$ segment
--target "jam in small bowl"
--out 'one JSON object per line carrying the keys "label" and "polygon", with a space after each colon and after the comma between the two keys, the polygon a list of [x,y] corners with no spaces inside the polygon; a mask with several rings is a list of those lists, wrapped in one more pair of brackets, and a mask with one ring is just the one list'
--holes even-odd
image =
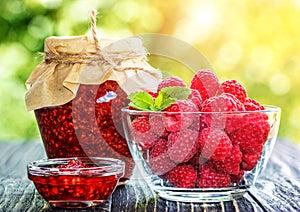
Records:
{"label": "jam in small bowl", "polygon": [[86,158],[75,157],[73,158],[67,158],[47,159],[31,162],[27,165],[28,174],[28,178],[32,180],[37,190],[40,194],[52,207],[67,208],[84,208],[98,205],[106,201],[115,189],[120,179],[124,174],[125,163],[119,159],[94,157]]}

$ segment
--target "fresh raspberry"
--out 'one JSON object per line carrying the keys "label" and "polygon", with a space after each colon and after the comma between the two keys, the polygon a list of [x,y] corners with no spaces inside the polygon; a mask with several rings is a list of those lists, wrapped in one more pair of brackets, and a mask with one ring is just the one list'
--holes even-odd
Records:
{"label": "fresh raspberry", "polygon": [[[232,115],[228,115],[228,113],[232,112],[243,111],[245,110],[243,105],[236,97],[231,94],[227,93],[224,93],[219,96],[217,96],[210,98],[203,102],[202,108],[202,112],[211,112],[213,113],[208,113],[203,115],[204,121],[208,126],[212,126],[214,128],[224,129],[228,124],[228,126],[231,124],[232,120]],[[218,113],[220,112],[225,112],[223,113]]]}
{"label": "fresh raspberry", "polygon": [[[246,110],[242,102],[240,102],[234,95],[233,98],[236,102],[238,112],[239,111],[245,111]],[[231,94],[227,94],[227,96],[229,95]]]}
{"label": "fresh raspberry", "polygon": [[214,129],[206,128],[201,131],[200,138],[200,148],[202,152],[201,156],[205,158],[220,161],[224,161],[226,157],[230,156],[232,148],[232,143],[231,141],[225,132],[219,129]]}
{"label": "fresh raspberry", "polygon": [[[257,152],[261,152],[263,148],[263,144],[257,141],[254,141],[250,146],[250,142],[246,142],[244,141],[239,144],[240,148],[243,153],[251,154]],[[251,139],[247,134],[246,136]],[[251,128],[250,124],[249,126],[248,124],[249,128]],[[253,138],[252,140],[254,140]]]}
{"label": "fresh raspberry", "polygon": [[246,172],[244,170],[240,170],[238,174],[236,175],[230,175],[231,182],[234,183],[239,183],[243,176],[244,176],[244,172]]}
{"label": "fresh raspberry", "polygon": [[240,170],[240,168],[239,164],[241,163],[242,159],[242,153],[238,145],[233,145],[232,151],[231,152],[231,156],[225,158],[225,169],[228,174],[238,174]]}
{"label": "fresh raspberry", "polygon": [[195,89],[198,90],[201,96],[203,101],[215,95],[219,87],[219,83],[218,79],[214,73],[212,71],[208,70],[200,70],[193,76],[190,87],[191,89]]}
{"label": "fresh raspberry", "polygon": [[263,110],[265,109],[263,105],[262,105],[258,102],[255,100],[250,98],[246,98],[244,102],[243,101],[244,106],[247,111]]}
{"label": "fresh raspberry", "polygon": [[243,103],[244,102],[247,95],[246,92],[245,88],[238,82],[235,80],[228,80],[222,83],[221,84],[217,92],[217,96],[219,94],[225,93],[229,93],[233,95]]}
{"label": "fresh raspberry", "polygon": [[227,113],[226,115],[226,119],[225,130],[228,134],[229,133],[235,130],[240,126],[240,122],[242,121],[243,114],[241,113],[236,112],[239,111],[245,111],[245,108],[243,104],[236,98],[230,94],[227,94],[227,96],[230,95],[234,100],[237,104],[237,111],[232,113]]}
{"label": "fresh raspberry", "polygon": [[159,175],[163,175],[170,171],[170,170],[176,166],[176,164],[169,159],[168,153],[167,140],[163,139],[160,139],[155,142],[154,146],[150,149],[149,154],[149,165],[153,173],[154,174]]}
{"label": "fresh raspberry", "polygon": [[230,156],[226,157],[224,161],[221,161],[209,160],[208,163],[210,166],[219,172],[236,175],[240,172],[240,164],[242,160],[242,154],[238,145],[234,145],[232,148]]}
{"label": "fresh raspberry", "polygon": [[139,147],[143,150],[147,150],[151,148],[155,143],[158,138],[154,133],[150,131],[142,133],[143,132],[134,131],[132,132],[134,139],[134,140]]}
{"label": "fresh raspberry", "polygon": [[201,152],[200,151],[196,151],[196,153],[194,155],[187,163],[192,165],[196,167],[198,167],[198,165],[203,163],[206,162],[201,160],[203,159],[199,156],[201,156]]}
{"label": "fresh raspberry", "polygon": [[251,154],[256,153],[261,151],[263,147],[263,145],[266,141],[267,140],[270,127],[269,123],[267,121],[268,117],[266,114],[260,113],[248,113],[250,114],[245,114],[242,121],[240,125],[240,128],[230,133],[230,137],[232,141],[233,144],[237,144],[239,145],[242,152],[245,153]]}
{"label": "fresh raspberry", "polygon": [[160,135],[160,138],[163,138],[167,140],[168,136],[169,136],[170,132],[168,132],[165,128],[164,132]]}
{"label": "fresh raspberry", "polygon": [[213,169],[206,164],[202,164],[200,167],[200,175],[198,179],[198,187],[201,188],[218,188],[229,187],[230,183],[230,175],[218,172]]}
{"label": "fresh raspberry", "polygon": [[198,90],[194,89],[191,89],[191,93],[189,97],[189,100],[190,98],[197,107],[198,107],[199,111],[201,110],[202,106],[202,98]]}
{"label": "fresh raspberry", "polygon": [[260,139],[264,142],[263,143],[267,140],[270,129],[270,126],[268,122],[268,115],[264,113],[258,112],[254,113],[248,113],[243,116],[243,120],[241,126],[244,126],[251,123],[259,125],[261,128],[262,133],[261,136],[262,138]]}
{"label": "fresh raspberry", "polygon": [[230,134],[230,137],[233,143],[233,144],[237,144],[239,145],[242,152],[245,153],[254,153],[262,150],[263,144],[261,137],[261,128],[258,126],[260,125],[253,124],[249,124],[235,131]]}
{"label": "fresh raspberry", "polygon": [[183,80],[178,77],[174,76],[170,76],[172,77],[168,77],[162,80],[158,85],[157,92],[159,92],[162,88],[167,87],[174,86],[187,87]]}
{"label": "fresh raspberry", "polygon": [[201,114],[203,115],[200,116],[200,120],[199,125],[200,125],[199,130],[201,131],[209,126],[206,124],[206,115]]}
{"label": "fresh raspberry", "polygon": [[155,144],[150,150],[149,154],[150,158],[155,158],[163,154],[163,153],[167,152],[168,148],[167,147],[167,140],[163,139],[158,139],[155,143]]}
{"label": "fresh raspberry", "polygon": [[156,135],[160,137],[164,137],[165,131],[165,129],[164,116],[160,115],[152,115],[151,117],[150,115],[149,122],[151,127],[150,130],[152,132]]}
{"label": "fresh raspberry", "polygon": [[132,126],[134,130],[134,131],[138,131],[139,132],[144,133],[150,130],[151,126],[149,122],[149,119],[147,117],[141,116],[137,118],[132,121]]}
{"label": "fresh raspberry", "polygon": [[201,130],[207,127],[207,126],[203,120],[203,114],[198,113],[200,114],[195,115],[194,121],[189,127],[189,129],[196,131],[201,132]]}
{"label": "fresh raspberry", "polygon": [[192,158],[196,152],[197,151],[198,143],[198,132],[189,129],[185,129],[178,132],[171,133],[168,137],[168,142],[167,147],[168,145],[168,150],[169,158],[175,162],[181,163],[182,162],[186,162]]}
{"label": "fresh raspberry", "polygon": [[176,187],[183,188],[194,188],[196,183],[197,177],[197,171],[192,165],[182,164],[180,165],[179,165],[174,168],[168,173],[167,178],[172,185]]}
{"label": "fresh raspberry", "polygon": [[175,103],[173,104],[169,107],[164,110],[164,111],[173,112],[195,112],[199,111],[197,107],[191,100],[187,99],[183,100],[179,100]]}
{"label": "fresh raspberry", "polygon": [[175,116],[166,116],[165,119],[165,127],[167,131],[172,132],[176,132],[180,131],[181,127],[181,122],[178,120],[177,119]]}
{"label": "fresh raspberry", "polygon": [[195,112],[199,111],[197,107],[191,100],[187,99],[185,100],[180,100],[173,104],[169,107],[165,109],[165,111],[170,112],[178,112],[178,113],[171,114],[167,114],[165,120],[165,126],[168,131],[172,132],[176,132],[181,130],[187,128],[193,123],[195,116],[194,114],[183,114],[179,112]]}
{"label": "fresh raspberry", "polygon": [[132,121],[132,134],[137,145],[143,150],[147,150],[153,146],[155,142],[155,141],[159,136],[156,135],[156,134],[151,131],[150,132],[151,126],[148,117],[143,116],[139,116],[141,117],[138,117]]}
{"label": "fresh raspberry", "polygon": [[135,108],[133,108],[135,107],[128,106],[128,109],[131,110],[139,110]]}
{"label": "fresh raspberry", "polygon": [[149,90],[148,94],[149,94],[154,98],[156,98],[158,95],[158,93],[154,92],[150,92]]}
{"label": "fresh raspberry", "polygon": [[234,131],[240,128],[243,122],[243,113],[231,113],[226,115],[226,122],[225,131],[229,134]]}
{"label": "fresh raspberry", "polygon": [[261,156],[261,152],[256,152],[258,153],[250,154],[243,154],[242,159],[241,168],[244,170],[249,171],[253,169],[256,165]]}
{"label": "fresh raspberry", "polygon": [[202,109],[203,112],[228,112],[243,111],[245,110],[243,106],[239,100],[234,96],[232,94],[226,93],[222,93],[221,95],[212,97],[203,102]]}

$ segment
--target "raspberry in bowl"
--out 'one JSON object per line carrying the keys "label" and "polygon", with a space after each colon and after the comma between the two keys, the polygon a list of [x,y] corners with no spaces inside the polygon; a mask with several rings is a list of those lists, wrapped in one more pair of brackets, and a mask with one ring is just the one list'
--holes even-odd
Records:
{"label": "raspberry in bowl", "polygon": [[92,157],[88,158],[78,157],[68,158],[47,159],[31,162],[27,165],[28,174],[28,178],[32,180],[38,192],[52,207],[65,208],[83,208],[96,206],[106,201],[115,189],[120,179],[124,174],[125,165],[123,161],[117,159],[109,158]]}
{"label": "raspberry in bowl", "polygon": [[144,92],[136,92],[129,95],[130,103],[128,107],[122,109],[122,118],[126,138],[135,163],[150,186],[161,197],[172,201],[195,202],[222,201],[240,197],[254,184],[266,165],[276,141],[280,119],[280,107],[263,105],[255,100],[248,97],[246,91],[242,85],[235,80],[230,80],[219,83],[216,76],[210,70],[202,70],[195,74],[189,87],[178,84],[178,79],[173,83],[169,78],[162,82],[156,94]]}

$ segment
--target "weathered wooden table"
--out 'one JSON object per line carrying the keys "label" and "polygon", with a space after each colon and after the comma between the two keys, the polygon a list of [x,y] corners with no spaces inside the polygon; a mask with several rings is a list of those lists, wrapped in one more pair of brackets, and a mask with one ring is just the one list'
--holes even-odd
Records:
{"label": "weathered wooden table", "polygon": [[[267,168],[259,179],[255,187],[251,188],[242,198],[231,201],[212,203],[204,203],[198,204],[167,201],[158,197],[141,179],[130,180],[125,186],[119,186],[115,191],[108,201],[97,207],[84,210],[85,211],[110,211],[114,212],[121,211],[221,211],[300,211],[300,147],[284,139],[278,139],[277,143]],[[27,179],[26,164],[31,161],[45,158],[45,154],[40,140],[35,142],[16,143],[0,142],[0,211],[64,211],[50,208],[37,192],[32,182]]]}

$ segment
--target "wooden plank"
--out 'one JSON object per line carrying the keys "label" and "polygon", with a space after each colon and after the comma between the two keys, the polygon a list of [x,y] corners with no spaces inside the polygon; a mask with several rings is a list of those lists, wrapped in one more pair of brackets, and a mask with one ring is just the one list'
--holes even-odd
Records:
{"label": "wooden plank", "polygon": [[[215,203],[183,203],[170,201],[160,198],[154,193],[153,193],[148,185],[142,180],[132,180],[123,187],[118,187],[114,193],[112,199],[112,211],[152,211],[187,211],[185,212],[194,211],[209,211],[213,210],[218,211],[264,211],[250,196],[246,194],[245,197],[232,201],[221,202]],[[131,193],[133,189],[139,191],[138,193]]]}
{"label": "wooden plank", "polygon": [[264,171],[254,187],[250,191],[252,195],[263,206],[266,211],[300,211],[300,163],[299,156],[300,152],[299,147],[291,143],[290,141],[282,139],[277,142],[272,155],[269,163],[267,167]]}
{"label": "wooden plank", "polygon": [[13,176],[26,177],[27,179],[27,174],[26,167],[28,163],[32,161],[41,159],[46,158],[46,156],[41,142],[34,141],[32,142],[12,143],[4,142],[0,142],[0,168],[1,166],[0,172],[0,176],[7,176],[5,175]]}
{"label": "wooden plank", "polygon": [[[297,158],[300,152],[298,147],[290,142],[285,140],[279,140],[276,145],[269,164],[267,168],[259,179],[255,187],[251,188],[250,192],[242,198],[231,201],[214,203],[183,203],[168,201],[158,197],[143,180],[138,178],[130,180],[126,185],[117,187],[111,198],[99,207],[91,208],[85,211],[147,211],[248,211],[300,211],[300,160]],[[51,211],[71,211],[69,210],[51,209],[36,191],[32,182],[27,179],[26,168],[26,164],[30,161],[36,160],[46,157],[41,142],[28,142],[19,144],[7,143],[0,143],[0,211],[40,211],[44,210]],[[72,210],[76,212],[81,210]]]}

